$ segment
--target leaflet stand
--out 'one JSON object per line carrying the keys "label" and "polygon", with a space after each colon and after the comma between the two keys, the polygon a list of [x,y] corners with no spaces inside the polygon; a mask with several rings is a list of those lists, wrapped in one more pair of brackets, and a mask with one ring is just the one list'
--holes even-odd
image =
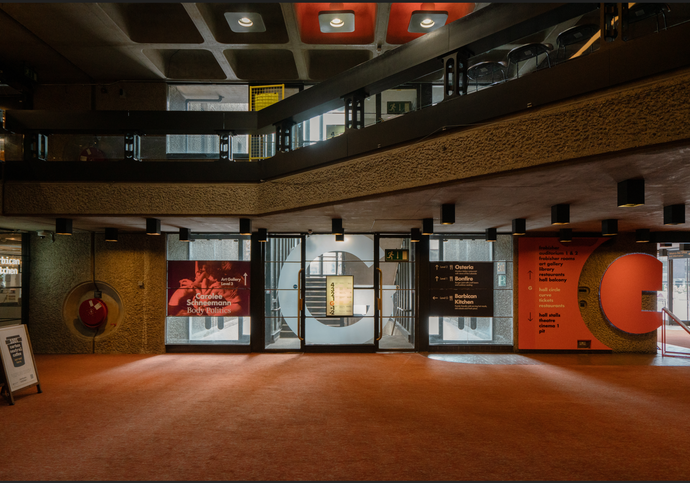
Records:
{"label": "leaflet stand", "polygon": [[[0,394],[7,399],[10,405],[14,405],[14,398],[13,393],[28,387],[37,386],[37,393],[42,393],[30,339],[25,324],[0,328],[0,364],[2,368],[0,384],[1,384]],[[29,363],[28,367],[23,367]]]}

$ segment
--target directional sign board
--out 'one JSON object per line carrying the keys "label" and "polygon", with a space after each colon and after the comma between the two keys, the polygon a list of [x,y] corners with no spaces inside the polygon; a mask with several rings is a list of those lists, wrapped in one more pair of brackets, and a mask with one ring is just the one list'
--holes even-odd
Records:
{"label": "directional sign board", "polygon": [[431,266],[429,284],[430,288],[472,288],[493,289],[493,262],[446,262],[431,262]]}
{"label": "directional sign board", "polygon": [[444,317],[493,317],[493,262],[442,261],[444,262],[430,262],[429,279],[430,315]]}

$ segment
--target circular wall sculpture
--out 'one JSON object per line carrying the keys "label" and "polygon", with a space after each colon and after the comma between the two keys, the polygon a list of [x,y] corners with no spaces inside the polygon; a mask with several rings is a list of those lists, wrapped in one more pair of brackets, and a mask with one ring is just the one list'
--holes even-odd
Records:
{"label": "circular wall sculpture", "polygon": [[661,261],[649,254],[635,253],[622,256],[613,261],[606,270],[600,285],[600,301],[602,309],[609,322],[622,331],[633,334],[642,334],[654,331],[662,324],[662,312],[643,310],[642,299],[643,291],[652,293],[662,290],[663,267]]}
{"label": "circular wall sculpture", "polygon": [[[119,293],[110,285],[101,281],[87,282],[78,285],[71,290],[65,299],[62,313],[64,323],[74,335],[83,340],[92,340],[96,334],[96,341],[110,336],[121,326],[124,320],[124,307]],[[96,288],[103,293],[100,299],[107,306],[107,315],[105,323],[97,329],[88,328],[79,318],[79,307],[85,301],[95,298]]]}

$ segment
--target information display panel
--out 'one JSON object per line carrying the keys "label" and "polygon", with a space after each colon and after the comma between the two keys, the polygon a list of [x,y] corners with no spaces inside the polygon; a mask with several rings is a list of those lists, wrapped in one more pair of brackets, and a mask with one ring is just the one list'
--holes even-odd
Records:
{"label": "information display panel", "polygon": [[1,374],[5,379],[0,381],[6,386],[1,393],[8,398],[10,404],[14,404],[14,399],[12,393],[20,389],[36,385],[40,394],[41,390],[37,372],[27,331],[25,325],[14,325],[0,328],[0,365],[2,370]]}
{"label": "information display panel", "polygon": [[569,243],[561,243],[558,238],[538,238],[521,238],[518,243],[519,317],[518,321],[519,331],[518,341],[520,349],[555,350],[566,350],[585,349],[602,350],[611,349],[594,337],[585,324],[579,309],[578,294],[578,284],[582,270],[587,260],[597,247],[606,241],[606,238],[578,238]]}
{"label": "information display panel", "polygon": [[326,315],[329,317],[350,317],[354,315],[353,311],[354,303],[354,276],[326,276],[326,288],[327,292],[326,297]]}
{"label": "information display panel", "polygon": [[430,262],[429,291],[430,315],[437,317],[493,317],[494,313],[493,282],[493,262],[444,261]]}

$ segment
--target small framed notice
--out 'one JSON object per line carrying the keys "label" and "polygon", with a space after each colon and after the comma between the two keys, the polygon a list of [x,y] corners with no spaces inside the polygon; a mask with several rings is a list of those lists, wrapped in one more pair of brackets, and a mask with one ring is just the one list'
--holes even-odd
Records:
{"label": "small framed notice", "polygon": [[326,316],[331,317],[348,317],[353,316],[354,298],[354,276],[326,276]]}
{"label": "small framed notice", "polygon": [[7,397],[12,406],[14,402],[13,393],[21,389],[31,386],[36,385],[39,393],[41,392],[39,379],[28,334],[26,330],[26,325],[14,325],[0,328],[0,360],[2,367],[3,385],[2,394]]}

